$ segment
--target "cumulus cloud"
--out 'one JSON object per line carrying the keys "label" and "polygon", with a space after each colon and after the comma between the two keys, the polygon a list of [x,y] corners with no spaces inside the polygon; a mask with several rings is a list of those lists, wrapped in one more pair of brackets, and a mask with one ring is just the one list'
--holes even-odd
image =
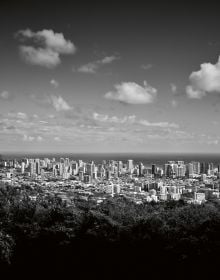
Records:
{"label": "cumulus cloud", "polygon": [[101,60],[96,62],[102,64],[107,64],[111,63],[115,60],[120,59],[118,57],[114,56],[107,56],[105,57]]}
{"label": "cumulus cloud", "polygon": [[23,135],[23,141],[27,142],[31,142],[34,141],[35,138],[33,136],[25,135],[27,134]]}
{"label": "cumulus cloud", "polygon": [[125,116],[120,118],[121,117],[114,116],[110,116],[106,114],[100,114],[96,112],[93,113],[93,118],[97,121],[115,124],[126,124],[130,125],[134,124],[135,125],[139,125],[147,127],[151,127],[168,128],[179,128],[179,125],[175,123],[163,122],[151,122],[147,120],[143,119],[138,119],[136,116],[136,115]]}
{"label": "cumulus cloud", "polygon": [[7,91],[4,91],[0,93],[0,99],[7,100],[9,99],[10,95],[11,94]]}
{"label": "cumulus cloud", "polygon": [[172,107],[177,107],[178,103],[177,101],[173,99],[172,101],[171,99],[171,103]]}
{"label": "cumulus cloud", "polygon": [[125,103],[132,104],[144,104],[151,103],[153,102],[155,98],[158,90],[152,87],[145,81],[144,80],[144,85],[143,87],[133,82],[123,82],[120,84],[114,85],[116,90],[112,92],[112,91],[106,93],[104,97],[108,99],[115,100]]}
{"label": "cumulus cloud", "polygon": [[75,45],[70,41],[65,39],[62,33],[56,33],[52,30],[45,29],[41,31],[34,32],[29,29],[21,30],[17,32],[16,36],[19,37],[22,42],[30,41],[31,45],[21,45],[19,48],[21,55],[26,62],[35,65],[43,66],[49,68],[53,68],[61,63],[60,55],[62,54],[64,55],[71,54],[75,53],[76,49]]}
{"label": "cumulus cloud", "polygon": [[109,64],[118,59],[119,59],[119,57],[113,56],[107,56],[102,59],[92,62],[90,62],[84,65],[80,66],[77,70],[78,72],[85,73],[93,74],[97,72],[97,71],[102,65]]}
{"label": "cumulus cloud", "polygon": [[34,142],[32,141],[42,142],[43,141],[43,137],[39,135],[37,136],[33,136],[25,134],[23,136],[23,141],[28,142]]}
{"label": "cumulus cloud", "polygon": [[51,97],[51,103],[55,109],[55,110],[59,112],[62,111],[67,111],[72,109],[71,105],[70,107],[69,105],[61,96],[57,96],[53,95]]}
{"label": "cumulus cloud", "polygon": [[193,86],[189,85],[186,88],[186,93],[189,98],[194,99],[200,99],[204,96],[206,95],[205,91],[200,90]]}
{"label": "cumulus cloud", "polygon": [[148,70],[152,68],[154,66],[151,64],[147,64],[145,65],[141,65],[141,68],[144,70]]}
{"label": "cumulus cloud", "polygon": [[170,85],[172,93],[175,94],[176,94],[177,90],[177,86],[173,83],[170,84]]}
{"label": "cumulus cloud", "polygon": [[[41,106],[45,106],[47,108],[52,106],[57,112],[65,111],[65,112],[69,114],[73,113],[73,106],[70,106],[66,100],[60,95],[43,95],[39,96],[35,94],[33,94],[29,95],[29,97],[33,102]],[[55,115],[49,113],[48,118],[53,119],[55,118]],[[75,114],[74,115],[75,117]]]}
{"label": "cumulus cloud", "polygon": [[55,138],[54,136],[54,140],[58,142],[62,141],[61,140],[60,137],[56,136]]}
{"label": "cumulus cloud", "polygon": [[37,135],[36,140],[39,142],[43,141],[43,137],[42,136],[38,136]]}
{"label": "cumulus cloud", "polygon": [[216,64],[208,63],[204,63],[200,65],[200,70],[192,72],[189,78],[191,83],[192,84],[186,87],[186,92],[189,98],[197,98],[197,99],[201,98],[207,94],[208,93],[210,93],[215,92],[220,93],[220,56]]}
{"label": "cumulus cloud", "polygon": [[91,74],[96,73],[97,69],[98,69],[98,65],[94,63],[88,63],[88,64],[80,66],[77,71],[83,73],[89,73]]}
{"label": "cumulus cloud", "polygon": [[50,82],[51,85],[55,88],[57,88],[59,86],[59,82],[54,79],[53,78]]}
{"label": "cumulus cloud", "polygon": [[53,51],[49,49],[37,48],[37,49],[31,46],[20,46],[20,52],[23,58],[26,62],[31,64],[40,66],[44,66],[48,68],[53,68],[57,66],[57,65],[61,63],[61,61],[58,53]]}
{"label": "cumulus cloud", "polygon": [[93,113],[93,118],[98,121],[104,122],[115,123],[121,124],[128,123],[134,123],[136,119],[136,116],[134,115],[126,116],[122,118],[120,118],[116,116],[111,116],[104,114],[100,114],[96,112]]}
{"label": "cumulus cloud", "polygon": [[28,117],[26,113],[20,112],[15,113],[13,112],[9,112],[8,115],[9,117],[17,119],[27,119]]}
{"label": "cumulus cloud", "polygon": [[22,112],[18,112],[17,115],[18,118],[22,119],[26,119],[27,118],[27,114]]}

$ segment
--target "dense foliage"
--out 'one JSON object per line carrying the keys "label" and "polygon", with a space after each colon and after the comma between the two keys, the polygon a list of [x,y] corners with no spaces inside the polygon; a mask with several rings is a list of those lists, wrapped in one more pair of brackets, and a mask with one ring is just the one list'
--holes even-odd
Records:
{"label": "dense foliage", "polygon": [[119,270],[123,273],[129,273],[129,271],[149,271],[153,269],[163,268],[171,270],[207,265],[207,264],[218,265],[218,255],[220,251],[220,202],[216,200],[200,205],[188,205],[181,201],[176,202],[172,201],[164,203],[149,203],[138,205],[121,197],[117,197],[107,200],[99,205],[87,202],[76,201],[75,206],[69,207],[59,199],[48,196],[47,198],[39,198],[32,202],[28,195],[28,191],[22,191],[9,186],[2,186],[0,188],[0,263],[1,269],[7,269],[11,271],[17,271],[28,268],[35,272],[41,269],[64,271],[68,269],[77,270],[82,274],[89,272],[98,273],[102,270],[110,271]]}

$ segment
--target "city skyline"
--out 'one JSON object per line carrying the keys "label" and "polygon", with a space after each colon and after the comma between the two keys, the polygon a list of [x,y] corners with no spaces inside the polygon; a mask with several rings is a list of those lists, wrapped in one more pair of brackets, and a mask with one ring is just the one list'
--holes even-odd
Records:
{"label": "city skyline", "polygon": [[220,99],[220,40],[217,27],[220,22],[215,2],[211,5],[199,3],[195,4],[177,3],[170,1],[163,3],[136,4],[106,3],[96,1],[86,4],[74,4],[69,1],[44,1],[44,5],[36,1],[28,1],[24,0],[17,3],[13,1],[2,1],[0,5],[0,32],[1,36],[0,49],[0,153],[7,152],[33,153],[56,152],[88,153],[105,152],[124,152],[145,153],[150,152],[173,153],[219,153],[220,141],[219,123]]}

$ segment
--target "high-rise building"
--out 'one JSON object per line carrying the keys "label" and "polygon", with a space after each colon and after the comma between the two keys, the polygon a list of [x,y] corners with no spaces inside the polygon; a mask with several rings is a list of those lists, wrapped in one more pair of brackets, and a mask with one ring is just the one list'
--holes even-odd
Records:
{"label": "high-rise building", "polygon": [[35,159],[35,166],[36,174],[38,174],[39,176],[40,172],[40,159]]}
{"label": "high-rise building", "polygon": [[171,177],[173,173],[173,169],[172,164],[168,164],[170,163],[166,164],[165,163],[164,172],[166,177]]}
{"label": "high-rise building", "polygon": [[133,164],[133,160],[131,159],[129,159],[127,165],[127,166],[129,173],[132,173],[134,165]]}
{"label": "high-rise building", "polygon": [[36,173],[36,166],[34,161],[31,161],[30,164],[30,174],[32,175]]}
{"label": "high-rise building", "polygon": [[25,162],[22,162],[21,165],[21,173],[23,174],[25,171]]}
{"label": "high-rise building", "polygon": [[156,165],[154,164],[152,164],[152,175],[154,175],[155,177],[156,173]]}
{"label": "high-rise building", "polygon": [[195,161],[192,162],[193,168],[193,174],[200,174],[201,169],[200,162],[193,162]]}
{"label": "high-rise building", "polygon": [[194,173],[193,164],[193,163],[189,163],[187,166],[187,174],[190,178],[191,175],[192,177]]}
{"label": "high-rise building", "polygon": [[200,165],[200,172],[201,174],[205,174],[205,169],[206,163],[205,162],[201,162]]}
{"label": "high-rise building", "polygon": [[139,163],[138,168],[139,166],[139,176],[143,176],[143,171],[144,167],[143,163]]}

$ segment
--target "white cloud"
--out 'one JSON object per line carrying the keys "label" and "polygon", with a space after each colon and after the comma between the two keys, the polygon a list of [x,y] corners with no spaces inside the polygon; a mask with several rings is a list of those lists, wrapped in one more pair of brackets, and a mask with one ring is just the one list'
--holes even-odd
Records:
{"label": "white cloud", "polygon": [[11,113],[10,111],[8,114],[9,117],[17,119],[27,119],[28,117],[26,113],[20,112],[15,113],[13,112]]}
{"label": "white cloud", "polygon": [[168,128],[179,128],[179,125],[175,124],[177,123],[161,122],[150,122],[146,120],[141,120],[137,122],[140,124],[146,126],[153,127]]}
{"label": "white cloud", "polygon": [[40,142],[44,140],[43,139],[41,136],[37,136],[36,139],[39,143]]}
{"label": "white cloud", "polygon": [[53,68],[60,64],[61,62],[59,55],[59,53],[55,52],[52,50],[51,49],[35,48],[31,46],[20,46],[20,52],[23,58],[26,62],[34,65],[43,66],[49,68]]}
{"label": "white cloud", "polygon": [[173,94],[176,94],[177,90],[177,86],[173,83],[171,83],[170,86],[171,86],[171,90]]}
{"label": "white cloud", "polygon": [[33,35],[32,37],[40,41],[42,40],[46,41],[45,42],[46,47],[55,51],[58,53],[63,54],[71,54],[75,52],[76,51],[76,47],[74,45],[71,41],[65,39],[63,34],[61,33],[56,33],[52,30],[48,30],[44,29],[44,30],[33,33]]}
{"label": "white cloud", "polygon": [[88,73],[92,74],[97,72],[96,71],[98,67],[98,65],[94,63],[88,63],[88,64],[80,66],[77,71],[83,73]]}
{"label": "white cloud", "polygon": [[112,92],[108,92],[105,94],[105,98],[119,101],[124,103],[133,104],[144,104],[151,103],[153,102],[155,98],[157,93],[157,89],[154,88],[149,85],[148,85],[146,81],[144,81],[144,87],[141,86],[136,83],[132,82],[122,82],[121,84],[115,85],[116,91]]}
{"label": "white cloud", "polygon": [[187,85],[186,90],[188,97],[193,98],[201,98],[207,94],[205,93],[209,93],[216,92],[220,93],[220,56],[216,64],[206,63],[201,64],[200,66],[200,70],[198,71],[192,72],[189,78],[191,83],[192,84],[188,86]]}
{"label": "white cloud", "polygon": [[127,116],[121,117],[105,115],[106,114],[100,114],[96,112],[93,113],[93,118],[97,121],[109,123],[122,124],[127,124],[132,125],[132,124],[136,125],[140,125],[148,127],[152,127],[169,128],[179,128],[179,125],[175,123],[163,122],[150,122],[144,119],[139,119],[134,115]]}
{"label": "white cloud", "polygon": [[57,65],[61,63],[60,56],[62,54],[71,54],[75,53],[76,49],[75,45],[70,41],[65,39],[62,33],[56,33],[52,30],[43,29],[42,31],[34,32],[29,29],[25,29],[27,30],[22,30],[18,31],[16,35],[23,41],[27,41],[29,39],[33,39],[34,46],[24,45],[20,46],[20,52],[25,61],[31,64],[36,65],[43,66],[49,68],[53,68],[57,66]]}
{"label": "white cloud", "polygon": [[59,86],[59,82],[54,79],[53,78],[50,82],[51,85],[55,88],[57,88]]}
{"label": "white cloud", "polygon": [[84,65],[80,66],[77,70],[78,72],[85,73],[93,74],[97,72],[97,71],[102,65],[109,64],[118,59],[119,59],[119,57],[113,56],[107,56],[102,59],[92,62],[90,62]]}
{"label": "white cloud", "polygon": [[152,64],[149,64],[145,65],[141,65],[141,68],[145,70],[148,70],[152,68],[154,66]]}
{"label": "white cloud", "polygon": [[56,96],[52,95],[51,98],[51,103],[55,109],[55,110],[59,112],[60,111],[67,111],[72,109],[71,105],[70,107],[69,104],[60,96]]}
{"label": "white cloud", "polygon": [[206,93],[205,92],[198,89],[197,88],[190,85],[189,84],[186,88],[186,93],[189,98],[194,99],[201,99],[202,97],[206,95]]}
{"label": "white cloud", "polygon": [[173,99],[172,101],[171,99],[171,103],[172,107],[176,107],[178,104],[178,102],[177,101]]}
{"label": "white cloud", "polygon": [[60,137],[56,136],[55,138],[54,136],[54,140],[58,142],[61,141]]}
{"label": "white cloud", "polygon": [[108,115],[100,114],[96,112],[93,113],[93,118],[96,120],[103,122],[115,123],[119,124],[130,123],[134,123],[136,119],[136,115],[126,116],[122,118],[120,118],[116,116],[112,116],[112,117]]}
{"label": "white cloud", "polygon": [[10,95],[10,93],[8,91],[4,91],[0,93],[0,99],[4,99],[5,100],[9,99]]}
{"label": "white cloud", "polygon": [[97,61],[97,63],[102,64],[107,64],[111,63],[115,60],[120,59],[118,57],[114,56],[107,56],[105,57],[101,60]]}
{"label": "white cloud", "polygon": [[22,119],[26,119],[27,117],[26,113],[20,112],[18,112],[17,115],[18,118]]}
{"label": "white cloud", "polygon": [[23,141],[27,142],[31,142],[34,141],[35,138],[33,136],[29,136],[25,134],[23,136]]}

